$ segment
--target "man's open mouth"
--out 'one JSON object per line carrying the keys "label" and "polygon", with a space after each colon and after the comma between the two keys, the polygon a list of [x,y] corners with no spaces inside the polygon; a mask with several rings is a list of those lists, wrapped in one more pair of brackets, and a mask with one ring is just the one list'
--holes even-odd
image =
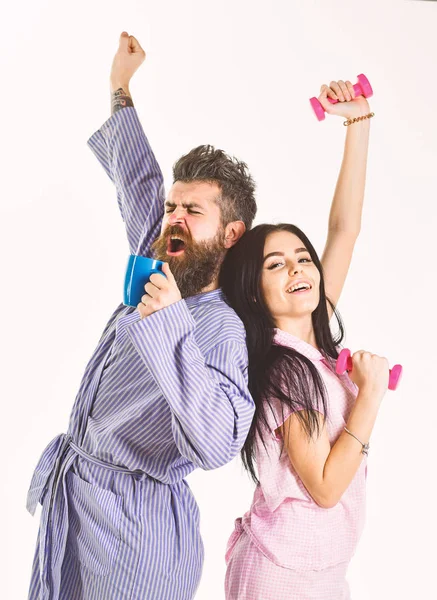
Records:
{"label": "man's open mouth", "polygon": [[179,236],[175,235],[171,235],[168,239],[167,244],[167,254],[170,256],[177,256],[183,254],[185,247],[185,242]]}

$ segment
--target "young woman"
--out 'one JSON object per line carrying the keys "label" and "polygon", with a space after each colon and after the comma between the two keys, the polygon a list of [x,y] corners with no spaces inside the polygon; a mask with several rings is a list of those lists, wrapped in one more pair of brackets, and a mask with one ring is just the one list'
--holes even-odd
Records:
{"label": "young woman", "polygon": [[[353,373],[339,376],[335,373],[337,349],[343,337],[342,323],[335,309],[344,283],[360,227],[369,132],[369,118],[353,121],[347,132],[344,158],[331,210],[327,243],[321,261],[306,235],[294,225],[261,225],[248,232],[228,255],[221,274],[221,284],[229,301],[245,324],[249,354],[249,386],[257,408],[251,429],[242,451],[243,463],[257,484],[251,508],[237,523],[227,548],[226,600],[342,600],[350,598],[346,571],[362,531],[364,518],[367,444],[388,382],[389,371],[386,359],[361,351],[353,354]],[[332,82],[329,87],[323,86],[319,99],[327,112],[352,119],[369,114],[368,102],[362,97],[355,99],[350,82]],[[340,331],[333,337],[329,319],[335,312]],[[338,98],[341,102],[331,106],[326,97]]]}

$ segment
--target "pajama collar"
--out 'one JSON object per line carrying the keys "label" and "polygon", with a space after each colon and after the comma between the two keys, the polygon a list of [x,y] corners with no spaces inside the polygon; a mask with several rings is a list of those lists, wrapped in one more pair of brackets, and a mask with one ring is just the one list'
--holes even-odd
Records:
{"label": "pajama collar", "polygon": [[324,360],[325,358],[317,348],[297,337],[289,333],[278,328],[275,328],[273,342],[274,344],[292,348],[311,360]]}

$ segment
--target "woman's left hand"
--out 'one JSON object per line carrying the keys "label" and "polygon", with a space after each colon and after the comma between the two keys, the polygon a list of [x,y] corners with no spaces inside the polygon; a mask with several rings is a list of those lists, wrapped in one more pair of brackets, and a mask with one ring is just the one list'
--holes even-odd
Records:
{"label": "woman's left hand", "polygon": [[[364,96],[355,97],[353,86],[351,82],[339,80],[330,82],[329,88],[326,84],[321,86],[321,92],[318,98],[319,102],[328,114],[337,115],[348,119],[369,114],[370,110],[367,100]],[[335,104],[330,104],[328,97],[339,101]]]}

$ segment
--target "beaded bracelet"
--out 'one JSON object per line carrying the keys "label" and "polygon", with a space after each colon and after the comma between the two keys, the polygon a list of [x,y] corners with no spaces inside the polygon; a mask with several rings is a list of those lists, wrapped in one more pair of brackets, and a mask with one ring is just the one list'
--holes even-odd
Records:
{"label": "beaded bracelet", "polygon": [[348,126],[352,124],[353,123],[369,118],[372,118],[374,115],[374,113],[372,112],[367,115],[362,116],[351,119],[349,119],[343,123],[344,126]]}

